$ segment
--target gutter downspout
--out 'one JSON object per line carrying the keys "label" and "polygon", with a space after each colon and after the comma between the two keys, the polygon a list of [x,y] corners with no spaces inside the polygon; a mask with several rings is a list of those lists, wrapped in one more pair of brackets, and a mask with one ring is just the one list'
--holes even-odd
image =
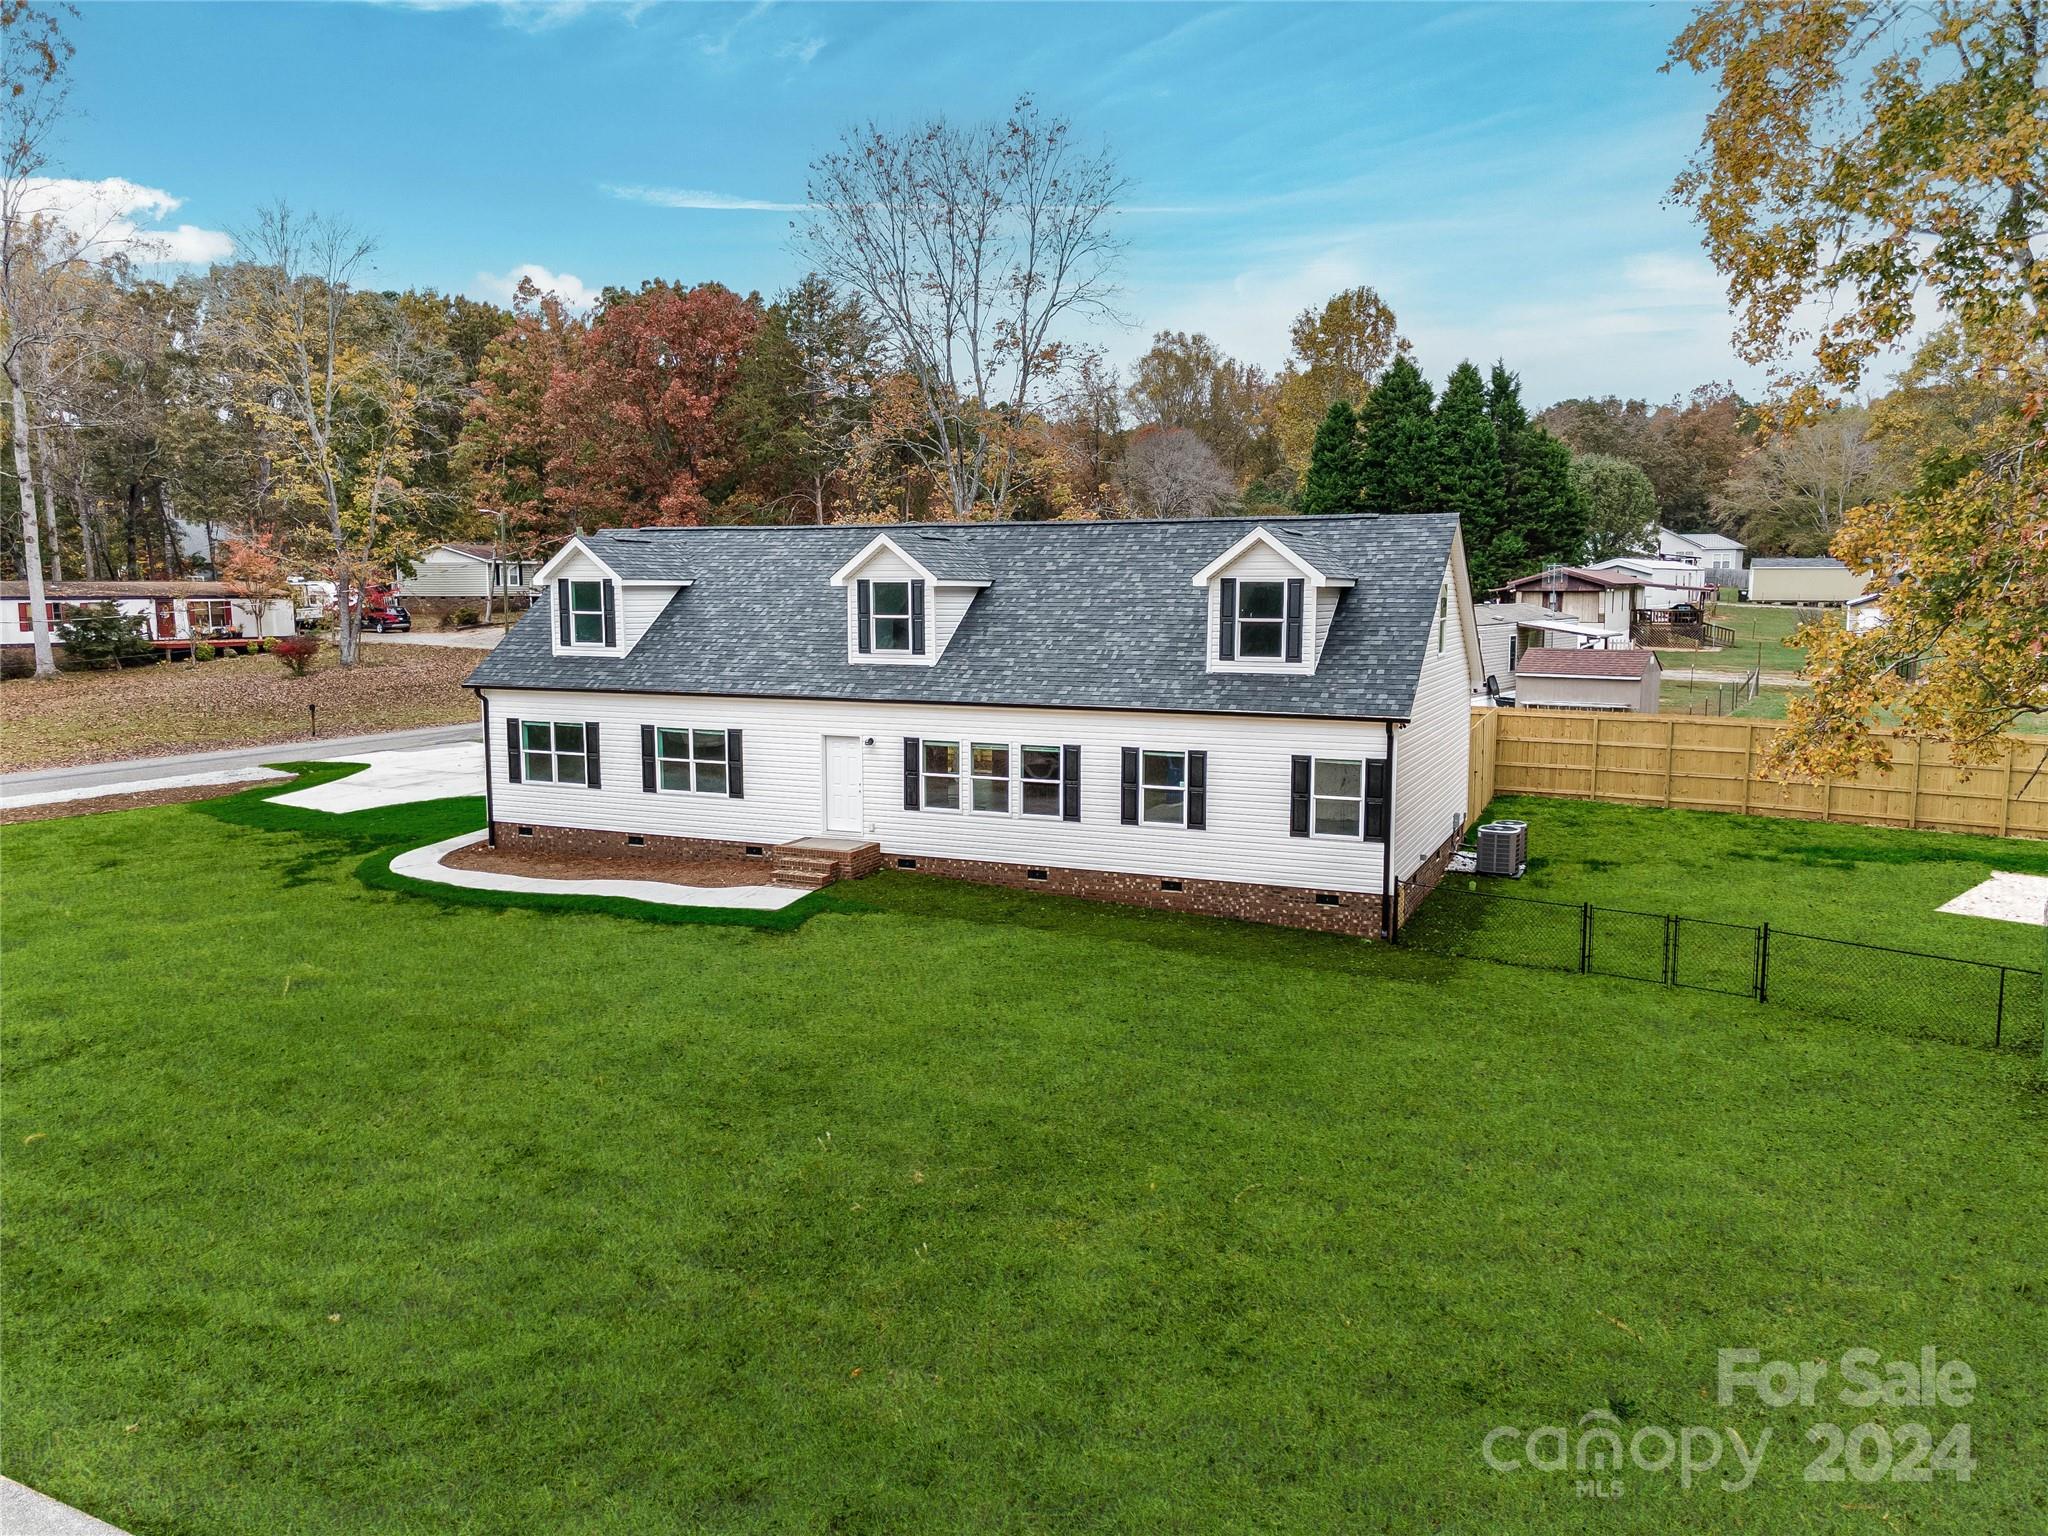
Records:
{"label": "gutter downspout", "polygon": [[1391,866],[1395,838],[1394,797],[1395,786],[1394,757],[1395,727],[1391,720],[1384,723],[1387,770],[1386,799],[1386,837],[1382,847],[1382,938],[1391,943],[1397,938]]}
{"label": "gutter downspout", "polygon": [[495,822],[492,789],[492,731],[488,698],[479,691],[477,695],[482,711],[482,731],[485,756],[485,772],[487,835],[487,846],[496,849]]}

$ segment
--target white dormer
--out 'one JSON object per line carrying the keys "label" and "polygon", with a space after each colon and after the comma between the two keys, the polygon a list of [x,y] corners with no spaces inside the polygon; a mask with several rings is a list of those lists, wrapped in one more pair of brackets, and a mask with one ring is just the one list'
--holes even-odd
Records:
{"label": "white dormer", "polygon": [[832,585],[846,589],[848,661],[856,664],[935,665],[980,590],[991,584],[977,561],[954,553],[945,534],[921,532],[899,538],[880,534],[832,576]]}
{"label": "white dormer", "polygon": [[1290,546],[1284,533],[1258,526],[1193,577],[1193,584],[1207,592],[1206,663],[1208,672],[1313,675],[1342,592],[1354,585],[1353,579],[1323,570],[1308,549],[1314,537],[1306,534]]}
{"label": "white dormer", "polygon": [[553,654],[560,656],[620,657],[628,653],[678,592],[691,584],[687,578],[651,579],[625,577],[580,538],[572,537],[540,570],[534,581],[543,590]]}

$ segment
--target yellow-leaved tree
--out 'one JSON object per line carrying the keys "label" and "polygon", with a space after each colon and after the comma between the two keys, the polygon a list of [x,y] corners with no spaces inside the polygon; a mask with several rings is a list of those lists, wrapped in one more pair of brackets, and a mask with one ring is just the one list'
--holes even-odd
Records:
{"label": "yellow-leaved tree", "polygon": [[1780,768],[1818,777],[1889,760],[1886,744],[1868,730],[1879,707],[1895,712],[1906,730],[1946,741],[1961,763],[1989,762],[2002,750],[1996,737],[2020,714],[2048,708],[2048,471],[2044,471],[2044,301],[2048,301],[2048,144],[2048,0],[1938,0],[1938,4],[1829,0],[1735,0],[1702,8],[1671,46],[1671,63],[1715,76],[1721,95],[1673,195],[1694,208],[1737,315],[1737,349],[1751,362],[1776,365],[1783,421],[1794,422],[1866,382],[1866,372],[1909,338],[1922,314],[1937,309],[1949,323],[1872,424],[1912,461],[1902,492],[1848,511],[1830,548],[1880,591],[1884,623],[1853,635],[1837,624],[1807,628],[1812,696],[1793,700],[1773,759]]}

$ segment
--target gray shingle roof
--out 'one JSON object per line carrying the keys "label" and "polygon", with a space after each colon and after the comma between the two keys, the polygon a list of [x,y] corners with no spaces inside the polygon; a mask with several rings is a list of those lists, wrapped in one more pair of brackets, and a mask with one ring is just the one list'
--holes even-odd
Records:
{"label": "gray shingle roof", "polygon": [[1816,557],[1774,557],[1756,558],[1751,561],[1752,568],[1821,568],[1843,570],[1848,569],[1843,562],[1831,557],[1820,556]]}
{"label": "gray shingle roof", "polygon": [[[538,604],[468,678],[469,686],[1399,719],[1408,718],[1456,525],[1454,516],[1321,517],[1312,530],[1313,564],[1358,582],[1343,593],[1315,676],[1208,673],[1206,599],[1191,578],[1257,525],[1282,536],[1299,518],[871,526],[716,527],[603,531],[583,541],[626,580],[688,580],[626,657],[553,656],[548,602]],[[939,559],[953,579],[987,579],[945,652],[932,668],[861,664],[847,659],[844,595],[829,578],[884,530],[918,552],[944,539]]]}

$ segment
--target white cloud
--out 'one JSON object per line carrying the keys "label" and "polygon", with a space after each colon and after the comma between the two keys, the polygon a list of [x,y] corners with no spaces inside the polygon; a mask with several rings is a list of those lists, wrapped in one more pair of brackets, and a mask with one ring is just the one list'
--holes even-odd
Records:
{"label": "white cloud", "polygon": [[602,189],[613,197],[665,208],[722,211],[802,212],[807,204],[738,197],[712,191],[675,188],[608,185]]}
{"label": "white cloud", "polygon": [[636,21],[651,0],[375,0],[380,4],[397,4],[400,8],[433,12],[483,9],[494,12],[503,24],[530,33],[543,33],[562,27],[594,11],[615,16],[629,24]]}
{"label": "white cloud", "polygon": [[166,227],[162,223],[182,205],[182,200],[162,190],[114,177],[95,180],[35,178],[28,184],[22,209],[27,215],[50,218],[88,246],[93,255],[123,255],[140,264],[205,264],[230,258],[235,244],[227,233],[187,224]]}
{"label": "white cloud", "polygon": [[523,263],[502,274],[479,272],[472,283],[472,289],[481,296],[501,304],[509,305],[521,280],[529,278],[542,294],[555,293],[571,310],[589,310],[598,302],[601,291],[588,285],[579,277],[570,273],[556,273],[535,263]]}
{"label": "white cloud", "polygon": [[827,39],[814,34],[783,43],[776,51],[777,58],[794,61],[800,66],[809,66],[826,45]]}

